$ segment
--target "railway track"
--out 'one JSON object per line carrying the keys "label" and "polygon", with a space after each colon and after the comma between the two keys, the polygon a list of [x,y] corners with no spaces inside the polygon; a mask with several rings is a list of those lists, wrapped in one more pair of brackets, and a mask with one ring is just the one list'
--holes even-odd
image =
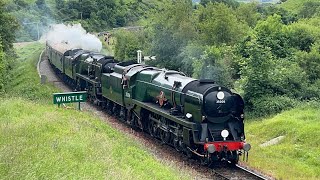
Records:
{"label": "railway track", "polygon": [[259,179],[263,180],[272,179],[270,178],[264,177],[264,176],[258,173],[248,169],[242,166],[238,165],[236,165],[237,168],[242,170],[243,171],[244,171]]}
{"label": "railway track", "polygon": [[[98,107],[94,106],[89,103],[83,103],[82,107],[86,110],[92,111],[111,126],[130,136],[134,136],[133,138],[142,143],[140,144],[145,144],[150,150],[159,160],[164,161],[168,161],[168,164],[173,161],[180,168],[186,169],[186,171],[195,171],[191,173],[197,179],[228,179],[232,180],[241,179],[246,179],[261,180],[268,179],[247,169],[240,166],[232,167],[220,167],[212,169],[201,165],[201,163],[196,161],[192,159],[186,159],[186,157],[179,153],[178,153],[172,148],[168,146],[163,146],[160,141],[154,139],[149,136],[145,133],[141,132],[132,132],[132,129],[125,124],[120,122],[113,117],[109,115]],[[38,64],[38,72],[40,76],[44,75],[47,77],[48,83],[51,83],[65,92],[72,91],[65,83],[61,81],[57,75],[55,74],[47,60],[44,56],[40,56]],[[108,118],[108,121],[104,120]]]}
{"label": "railway track", "polygon": [[262,176],[262,175],[258,173],[248,169],[239,165],[235,165],[237,166],[227,167],[218,167],[213,169],[214,177],[215,178],[223,180],[268,180],[273,178]]}

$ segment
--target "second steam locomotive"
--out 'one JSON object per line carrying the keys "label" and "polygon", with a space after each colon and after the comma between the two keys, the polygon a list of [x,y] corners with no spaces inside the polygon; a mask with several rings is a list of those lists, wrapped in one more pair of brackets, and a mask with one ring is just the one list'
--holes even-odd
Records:
{"label": "second steam locomotive", "polygon": [[95,104],[101,106],[110,113],[116,116],[121,120],[148,133],[152,136],[159,139],[164,143],[173,146],[177,151],[181,151],[190,157],[195,156],[200,158],[203,163],[208,164],[217,161],[226,160],[234,164],[238,162],[240,154],[247,153],[250,149],[250,144],[245,142],[244,122],[244,103],[242,98],[237,94],[224,87],[217,84],[210,80],[199,80],[187,77],[181,72],[157,68],[133,62],[119,62],[112,57],[97,53],[81,49],[60,50],[58,46],[46,44],[46,51],[49,62],[65,81],[77,90],[83,90],[87,91],[89,99]]}

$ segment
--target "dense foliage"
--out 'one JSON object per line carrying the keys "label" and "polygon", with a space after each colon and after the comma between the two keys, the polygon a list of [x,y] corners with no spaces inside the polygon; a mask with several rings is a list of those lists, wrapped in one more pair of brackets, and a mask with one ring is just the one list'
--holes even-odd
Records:
{"label": "dense foliage", "polygon": [[15,35],[14,33],[15,31],[18,27],[17,23],[14,17],[7,12],[6,4],[4,0],[0,0],[0,25],[1,23],[0,29],[1,45],[4,51],[8,51],[12,48],[12,44],[15,40]]}
{"label": "dense foliage", "polygon": [[28,1],[24,0],[15,0],[13,1],[8,1],[8,4],[6,5],[6,9],[10,14],[16,18],[19,23],[21,28],[19,30],[15,35],[16,39],[18,42],[38,40],[41,36],[44,31],[46,31],[51,23],[56,22],[54,18],[54,12],[46,2],[45,0]]}
{"label": "dense foliage", "polygon": [[37,40],[50,28],[50,24],[59,23],[81,23],[86,30],[90,32],[97,32],[106,31],[116,27],[129,26],[136,24],[138,21],[141,22],[148,17],[150,12],[157,11],[159,4],[163,3],[155,0],[145,1],[137,0],[60,0],[37,0],[33,1],[27,0],[15,0],[9,2],[6,6],[7,11],[14,15],[20,23],[22,28],[20,30],[16,35],[18,41],[30,41]]}
{"label": "dense foliage", "polygon": [[[170,2],[165,2],[164,10],[154,14],[142,33],[144,36],[130,43],[139,44],[142,38],[146,46],[142,46],[144,54],[157,55],[157,60],[148,63],[162,67],[183,71],[187,74],[196,78],[212,78],[218,83],[240,91],[244,97],[249,110],[258,116],[273,114],[296,106],[301,102],[320,98],[320,38],[319,34],[320,16],[317,10],[319,5],[317,2],[307,2],[297,11],[289,11],[278,5],[262,5],[254,3],[240,4],[230,0],[214,0],[203,1],[198,5],[191,5],[189,1],[181,0]],[[121,52],[121,42],[117,42],[116,49]]]}
{"label": "dense foliage", "polygon": [[61,18],[69,21],[76,20],[80,20],[83,26],[90,30],[99,30],[105,28],[115,27],[120,26],[124,26],[126,23],[126,5],[123,0],[119,2],[114,0],[96,0],[92,1],[90,0],[74,1],[56,0],[56,7],[58,11]]}
{"label": "dense foliage", "polygon": [[83,27],[90,31],[102,31],[113,28],[134,25],[138,21],[142,20],[148,17],[148,14],[154,11],[158,11],[158,6],[159,2],[154,0],[149,1],[135,0],[72,0],[68,1],[64,0],[55,0],[56,8],[55,12],[56,12],[55,18],[64,22],[72,22],[77,21],[81,23]]}
{"label": "dense foliage", "polygon": [[117,59],[126,60],[135,60],[137,57],[137,50],[143,49],[142,48],[145,42],[140,41],[140,39],[144,39],[143,34],[144,33],[139,32],[133,33],[135,34],[125,31],[126,30],[121,30],[117,32],[113,35],[116,37],[118,46],[117,47],[115,50],[114,55]]}
{"label": "dense foliage", "polygon": [[[254,3],[239,3],[233,0],[203,0],[198,4],[194,4],[189,0],[164,1],[140,0],[84,0],[80,1],[74,0],[69,1],[63,0],[48,1],[42,0],[31,1],[21,0],[15,0],[6,5],[6,9],[20,21],[23,26],[18,34],[18,40],[34,40],[38,38],[38,28],[40,32],[52,22],[80,22],[88,31],[108,31],[115,27],[139,25],[144,27],[142,31],[115,30],[112,37],[116,37],[114,49],[116,58],[123,60],[131,60],[135,58],[137,50],[143,50],[143,55],[155,55],[158,60],[146,62],[152,65],[183,71],[188,75],[196,78],[213,79],[218,83],[237,90],[245,97],[247,108],[259,116],[275,113],[293,107],[301,102],[320,98],[320,27],[319,1],[307,1],[299,2],[299,6],[293,8],[294,0],[282,1],[284,4],[270,5]],[[0,34],[2,38],[2,47],[5,51],[10,47],[13,37]],[[3,28],[11,28],[8,22]]]}
{"label": "dense foliage", "polygon": [[0,25],[1,23],[0,30],[0,93],[3,92],[5,83],[6,83],[7,72],[10,66],[10,61],[12,58],[12,51],[13,43],[15,40],[15,32],[18,27],[18,25],[14,17],[7,13],[5,6],[7,4],[2,0],[0,0]]}
{"label": "dense foliage", "polygon": [[[6,68],[5,55],[2,48],[2,45],[0,45],[0,91],[4,90],[3,89],[5,76]],[[0,38],[0,42],[1,44],[1,40]]]}

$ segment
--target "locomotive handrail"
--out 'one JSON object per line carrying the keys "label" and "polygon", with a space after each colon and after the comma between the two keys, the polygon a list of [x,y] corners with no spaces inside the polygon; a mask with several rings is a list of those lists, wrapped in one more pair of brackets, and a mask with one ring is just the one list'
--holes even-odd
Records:
{"label": "locomotive handrail", "polygon": [[183,76],[187,76],[182,72],[176,71],[165,71],[164,75],[165,79],[167,79],[167,75],[172,74],[179,74]]}
{"label": "locomotive handrail", "polygon": [[[131,77],[138,73],[139,73],[144,70],[152,69],[154,67],[151,67],[139,64],[138,66],[135,66],[124,70],[126,71],[123,72],[128,71],[124,74],[124,78],[125,76],[129,81]],[[134,68],[139,67],[140,65],[141,69],[134,71],[130,71]]]}

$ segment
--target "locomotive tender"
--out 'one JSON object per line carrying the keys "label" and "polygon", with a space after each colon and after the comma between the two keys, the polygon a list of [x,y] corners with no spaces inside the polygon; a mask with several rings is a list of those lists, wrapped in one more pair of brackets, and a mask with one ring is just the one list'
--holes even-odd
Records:
{"label": "locomotive tender", "polygon": [[147,132],[152,136],[159,139],[164,143],[173,146],[177,151],[181,151],[190,157],[194,156],[199,157],[204,164],[209,164],[217,161],[226,160],[234,164],[238,162],[240,154],[250,151],[251,145],[245,142],[244,122],[244,103],[242,98],[228,89],[215,83],[210,80],[199,80],[187,77],[181,72],[162,69],[132,62],[119,62],[112,57],[98,53],[80,49],[73,49],[65,50],[59,45],[49,45],[47,42],[46,49],[46,53],[49,61],[56,71],[66,82],[77,90],[86,90],[88,94],[88,98],[95,104],[101,106],[106,109],[109,113],[119,117],[119,119],[126,122],[132,126]]}

